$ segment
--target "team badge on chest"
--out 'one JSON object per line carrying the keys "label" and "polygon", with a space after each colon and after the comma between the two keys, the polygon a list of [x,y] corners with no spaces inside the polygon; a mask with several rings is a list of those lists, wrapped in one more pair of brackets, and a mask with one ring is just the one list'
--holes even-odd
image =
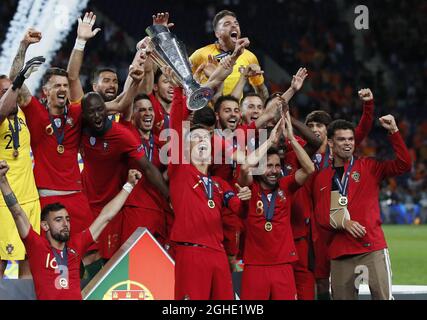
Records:
{"label": "team badge on chest", "polygon": [[93,146],[96,144],[96,138],[92,136],[92,137],[89,138],[90,145]]}
{"label": "team badge on chest", "polygon": [[56,127],[59,128],[60,128],[62,124],[62,120],[59,118],[55,118],[54,121]]}
{"label": "team badge on chest", "polygon": [[359,182],[360,180],[360,173],[356,171],[354,171],[351,176],[352,178],[355,182]]}
{"label": "team badge on chest", "polygon": [[72,127],[74,126],[74,122],[73,118],[70,117],[66,119],[68,120],[66,121],[69,126]]}
{"label": "team badge on chest", "polygon": [[6,246],[6,250],[9,255],[13,253],[12,252],[14,251],[14,246],[12,244],[9,244]]}

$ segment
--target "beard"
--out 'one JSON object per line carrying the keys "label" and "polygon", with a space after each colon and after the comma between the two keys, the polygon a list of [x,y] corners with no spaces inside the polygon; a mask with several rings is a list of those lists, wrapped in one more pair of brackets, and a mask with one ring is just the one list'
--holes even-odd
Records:
{"label": "beard", "polygon": [[64,234],[60,232],[56,233],[51,233],[52,238],[59,242],[66,242],[68,241],[70,237],[69,233],[65,234]]}
{"label": "beard", "polygon": [[108,102],[114,100],[117,96],[117,94],[116,94],[113,96],[107,96],[104,92],[100,91],[102,92],[98,92],[101,96],[103,98],[104,102]]}
{"label": "beard", "polygon": [[272,189],[276,189],[277,188],[279,184],[278,185],[278,181],[277,179],[275,183],[270,182],[266,176],[262,175],[260,176],[260,180],[270,188]]}

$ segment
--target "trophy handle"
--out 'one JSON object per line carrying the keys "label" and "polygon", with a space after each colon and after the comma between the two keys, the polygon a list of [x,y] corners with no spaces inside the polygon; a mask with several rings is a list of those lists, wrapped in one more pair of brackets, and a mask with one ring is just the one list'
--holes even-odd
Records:
{"label": "trophy handle", "polygon": [[211,99],[213,94],[213,90],[209,88],[205,87],[199,87],[199,88],[193,91],[188,95],[187,100],[187,108],[192,111],[195,111],[201,109],[207,105]]}

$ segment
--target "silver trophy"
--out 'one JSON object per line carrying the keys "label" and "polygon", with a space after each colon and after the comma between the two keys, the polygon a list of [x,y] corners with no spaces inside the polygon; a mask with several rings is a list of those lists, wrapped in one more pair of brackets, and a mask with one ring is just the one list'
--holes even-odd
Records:
{"label": "silver trophy", "polygon": [[173,33],[171,33],[167,27],[162,25],[151,25],[145,30],[151,40],[152,52],[151,56],[154,62],[160,67],[170,66],[174,73],[174,80],[182,85],[187,97],[187,107],[191,110],[197,110],[206,106],[212,97],[212,91],[210,88],[202,87],[194,80],[187,53],[185,46]]}

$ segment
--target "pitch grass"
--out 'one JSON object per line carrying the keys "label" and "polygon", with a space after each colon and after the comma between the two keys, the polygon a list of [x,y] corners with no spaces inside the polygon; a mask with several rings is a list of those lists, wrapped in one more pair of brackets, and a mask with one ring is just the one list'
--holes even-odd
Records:
{"label": "pitch grass", "polygon": [[393,285],[427,285],[427,225],[383,225],[383,228],[389,248],[393,277]]}

